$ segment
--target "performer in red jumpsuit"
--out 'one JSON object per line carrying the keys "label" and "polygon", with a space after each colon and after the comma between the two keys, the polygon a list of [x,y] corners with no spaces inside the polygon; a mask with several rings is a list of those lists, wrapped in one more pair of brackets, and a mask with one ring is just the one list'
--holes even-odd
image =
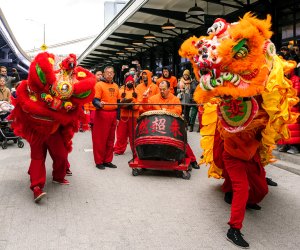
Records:
{"label": "performer in red jumpsuit", "polygon": [[281,139],[288,139],[290,135],[287,124],[295,123],[299,114],[292,111],[292,107],[299,102],[296,92],[291,83],[284,75],[295,67],[295,62],[283,60],[276,55],[275,45],[269,40],[272,36],[270,15],[264,20],[258,19],[253,13],[247,13],[237,21],[239,22],[229,23],[221,18],[216,19],[212,26],[208,30],[208,36],[192,37],[186,40],[181,46],[179,52],[180,56],[189,59],[193,66],[194,73],[199,83],[199,88],[195,90],[194,99],[198,104],[203,105],[204,109],[202,117],[201,140],[200,145],[204,149],[201,163],[210,164],[209,177],[226,178],[222,188],[225,193],[225,201],[231,203],[230,226],[226,234],[227,239],[235,245],[242,248],[249,248],[249,243],[245,240],[241,231],[246,207],[258,210],[262,208],[257,204],[268,194],[268,189],[264,166],[275,161],[272,152],[277,141]]}
{"label": "performer in red jumpsuit", "polygon": [[29,71],[28,80],[23,80],[17,89],[17,98],[13,99],[14,108],[11,117],[14,121],[12,125],[16,134],[24,138],[29,142],[31,151],[31,163],[28,171],[31,183],[30,188],[33,190],[35,202],[39,202],[46,194],[43,190],[46,179],[46,173],[45,162],[48,149],[50,155],[53,160],[53,182],[65,185],[70,184],[65,178],[68,162],[68,154],[71,150],[72,138],[78,127],[78,119],[82,113],[82,105],[93,98],[94,92],[95,79],[94,75],[84,68],[76,67],[76,56],[71,54],[63,60],[58,70],[54,70],[54,55],[44,52],[37,55],[31,64]]}

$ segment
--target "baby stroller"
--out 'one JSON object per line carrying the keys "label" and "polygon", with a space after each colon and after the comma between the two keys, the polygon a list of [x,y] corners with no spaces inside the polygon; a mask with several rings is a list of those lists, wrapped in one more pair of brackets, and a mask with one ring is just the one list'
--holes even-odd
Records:
{"label": "baby stroller", "polygon": [[21,139],[21,138],[15,135],[11,127],[11,122],[13,122],[6,119],[6,118],[10,113],[10,112],[14,107],[7,102],[3,101],[0,101],[0,143],[3,149],[6,149],[8,145],[8,141],[12,141],[17,144],[19,148],[23,148],[24,147],[24,143]]}

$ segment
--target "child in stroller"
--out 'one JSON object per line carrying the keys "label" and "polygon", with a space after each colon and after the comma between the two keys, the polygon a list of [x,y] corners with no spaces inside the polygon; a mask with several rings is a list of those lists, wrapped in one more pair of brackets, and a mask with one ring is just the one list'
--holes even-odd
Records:
{"label": "child in stroller", "polygon": [[24,147],[24,143],[21,139],[20,137],[16,136],[11,128],[11,121],[10,121],[6,119],[14,108],[14,106],[10,104],[6,101],[0,101],[0,142],[3,149],[6,149],[8,144],[8,141],[12,140],[15,144],[16,142],[19,148],[23,148]]}

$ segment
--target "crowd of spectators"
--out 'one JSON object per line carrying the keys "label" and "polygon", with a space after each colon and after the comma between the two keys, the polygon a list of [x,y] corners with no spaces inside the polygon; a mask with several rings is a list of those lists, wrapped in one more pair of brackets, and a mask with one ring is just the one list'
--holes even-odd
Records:
{"label": "crowd of spectators", "polygon": [[297,45],[293,45],[295,46],[283,46],[281,47],[279,53],[278,51],[278,55],[282,57],[283,59],[288,60],[292,60],[296,61],[297,65],[300,61],[300,57],[299,46]]}
{"label": "crowd of spectators", "polygon": [[[184,69],[178,78],[172,74],[172,72],[169,67],[163,67],[160,74],[156,75],[151,72],[151,81],[158,86],[161,81],[166,80],[170,83],[170,87],[171,93],[177,96],[180,100],[182,104],[182,114],[185,119],[187,124],[189,127],[189,131],[193,133],[195,125],[197,114],[199,109],[202,108],[197,106],[193,99],[193,94],[198,83],[194,76],[190,73],[189,69]],[[123,66],[121,70],[121,74],[119,84],[121,86],[123,86],[127,77],[131,75],[134,79],[135,85],[138,86],[142,80],[141,67],[139,63],[130,66]],[[202,112],[200,111],[198,117],[198,121],[202,120],[201,119]],[[199,122],[199,127],[195,130],[199,133],[201,126],[200,122]]]}

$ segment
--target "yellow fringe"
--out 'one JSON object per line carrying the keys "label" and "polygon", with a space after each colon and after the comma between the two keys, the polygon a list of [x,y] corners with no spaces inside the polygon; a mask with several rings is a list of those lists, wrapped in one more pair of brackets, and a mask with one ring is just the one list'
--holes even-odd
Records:
{"label": "yellow fringe", "polygon": [[203,164],[210,165],[208,172],[208,177],[213,177],[217,179],[223,178],[222,177],[222,169],[218,168],[214,162],[213,158],[214,137],[217,124],[217,104],[210,103],[206,103],[203,107],[204,107],[204,112],[202,116],[202,123],[203,127],[201,129],[200,133],[202,137],[200,141],[200,146],[203,150],[203,157],[200,162],[200,164]]}
{"label": "yellow fringe", "polygon": [[268,122],[265,128],[262,132],[262,138],[259,151],[261,159],[263,165],[267,165],[269,163],[274,162],[274,158],[272,154],[272,151],[275,147],[277,141],[281,139],[286,139],[290,138],[290,135],[287,124],[295,123],[299,115],[299,113],[291,112],[291,108],[299,102],[296,91],[293,87],[291,81],[284,76],[284,72],[287,73],[291,71],[295,66],[295,62],[282,60],[278,56],[274,56],[273,68],[270,74],[265,88],[262,94],[263,101],[262,106],[269,116]]}

